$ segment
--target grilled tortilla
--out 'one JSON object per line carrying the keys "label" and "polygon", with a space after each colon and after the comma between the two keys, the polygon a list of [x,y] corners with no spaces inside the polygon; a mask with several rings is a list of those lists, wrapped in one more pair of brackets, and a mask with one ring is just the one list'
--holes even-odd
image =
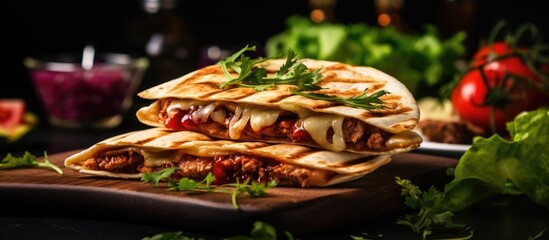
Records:
{"label": "grilled tortilla", "polygon": [[[311,99],[304,96],[291,94],[288,89],[296,87],[291,85],[276,85],[271,89],[257,92],[254,88],[237,87],[220,89],[219,84],[229,81],[219,65],[213,65],[200,69],[178,78],[150,88],[139,93],[139,97],[156,101],[138,110],[136,115],[139,121],[150,126],[167,128],[177,130],[190,130],[200,132],[216,138],[244,141],[260,141],[276,143],[291,143],[322,148],[332,151],[347,151],[372,155],[393,154],[413,150],[421,144],[422,138],[411,130],[418,124],[419,111],[414,97],[400,81],[374,68],[349,65],[343,63],[305,59],[301,61],[311,70],[321,68],[322,78],[318,86],[324,88],[316,92],[334,96],[347,98],[359,95],[367,89],[367,95],[383,89],[390,93],[379,98],[384,102],[385,108],[372,110],[351,107],[337,102]],[[285,61],[284,59],[269,59],[257,65],[266,69],[269,75],[274,75]]]}
{"label": "grilled tortilla", "polygon": [[390,155],[368,156],[346,152],[333,152],[292,144],[271,144],[263,142],[237,142],[226,140],[213,140],[207,136],[196,132],[186,131],[173,131],[157,128],[152,128],[144,130],[130,132],[104,140],[84,150],[66,158],[64,163],[66,167],[76,170],[82,173],[117,178],[140,178],[139,173],[158,171],[170,167],[176,167],[180,168],[171,176],[175,178],[187,177],[194,179],[202,179],[211,171],[216,178],[215,184],[229,183],[250,178],[255,181],[266,182],[274,179],[280,186],[313,187],[319,187],[328,186],[353,180],[361,177],[371,172],[390,161]]}

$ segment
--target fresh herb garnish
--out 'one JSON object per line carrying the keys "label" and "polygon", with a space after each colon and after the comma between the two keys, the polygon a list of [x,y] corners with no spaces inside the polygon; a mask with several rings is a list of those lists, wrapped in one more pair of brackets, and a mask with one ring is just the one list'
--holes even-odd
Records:
{"label": "fresh herb garnish", "polygon": [[[266,75],[266,70],[261,68],[254,67],[254,65],[261,62],[266,59],[260,58],[253,60],[243,54],[244,52],[249,51],[256,51],[256,47],[246,45],[244,48],[223,60],[218,62],[222,69],[224,73],[230,80],[224,83],[219,86],[221,88],[231,85],[241,83],[255,82],[259,79]],[[233,78],[229,70],[229,69],[240,75],[236,78]],[[240,61],[236,60],[240,57]],[[256,90],[264,90],[260,88]]]}
{"label": "fresh herb garnish", "polygon": [[[215,180],[215,176],[210,172],[202,181],[198,182],[192,179],[186,177],[182,178],[177,181],[173,180],[170,176],[177,170],[176,166],[171,168],[167,168],[157,172],[140,173],[141,180],[146,183],[150,183],[155,187],[157,187],[160,181],[166,181],[169,190],[176,191],[212,192],[223,193],[230,194],[234,208],[239,209],[237,198],[240,193],[247,193],[249,197],[257,197],[266,194],[266,190],[276,187],[276,182],[273,180],[267,183],[250,182],[250,178],[242,183],[237,182],[233,184],[225,184],[218,186],[223,188],[217,188],[211,185]],[[232,190],[226,187],[232,187]]]}
{"label": "fresh herb garnish", "polygon": [[246,193],[251,197],[255,197],[260,196],[265,194],[267,190],[275,187],[277,182],[273,181],[273,180],[265,184],[266,183],[260,183],[252,181],[249,185],[250,179],[248,178],[243,183],[239,183],[238,178],[236,183],[232,184],[226,184],[223,186],[230,186],[234,187],[232,192],[230,192],[232,199],[233,207],[238,208],[237,200],[237,196],[241,193]]}
{"label": "fresh herb garnish", "polygon": [[41,167],[50,168],[54,170],[60,174],[63,174],[63,171],[53,163],[49,162],[46,151],[44,154],[44,162],[39,162],[36,156],[27,151],[22,155],[24,156],[16,157],[9,153],[4,157],[0,163],[0,169],[10,169],[14,168],[33,167]]}
{"label": "fresh herb garnish", "polygon": [[[353,107],[365,109],[379,109],[384,107],[384,102],[378,98],[390,93],[385,90],[380,90],[370,95],[366,93],[367,89],[359,95],[348,98],[342,98],[319,93],[307,92],[324,89],[317,84],[321,81],[322,76],[319,72],[321,68],[309,70],[307,66],[298,61],[296,52],[289,48],[286,60],[273,77],[268,77],[266,69],[256,66],[256,64],[265,61],[265,58],[251,59],[243,54],[247,51],[256,51],[255,46],[251,46],[246,45],[244,48],[218,63],[229,80],[218,87],[223,88],[233,85],[240,87],[254,88],[257,92],[272,88],[276,85],[284,84],[297,86],[299,90],[293,89],[288,89],[291,93],[313,99],[337,102]],[[231,70],[240,76],[233,78],[229,70]]]}
{"label": "fresh herb garnish", "polygon": [[[273,87],[278,84],[286,84],[295,85],[304,90],[317,90],[322,88],[316,85],[319,81],[322,75],[318,73],[320,69],[309,71],[307,67],[303,63],[299,63],[295,58],[297,55],[293,50],[289,49],[286,61],[277,72],[274,77],[268,77],[266,69],[255,66],[258,63],[262,62],[267,59],[261,58],[251,59],[243,54],[247,51],[255,51],[256,47],[246,45],[244,48],[218,63],[229,80],[219,86],[222,88],[232,85],[236,85],[242,87],[254,88],[258,91],[262,91]],[[229,69],[240,75],[236,78],[233,78]],[[240,57],[240,61],[236,60]]]}
{"label": "fresh herb garnish", "polygon": [[298,91],[294,89],[290,89],[290,92],[294,94],[304,96],[313,99],[330,101],[339,102],[349,106],[358,108],[367,109],[376,109],[385,108],[384,102],[378,98],[390,93],[385,90],[380,90],[370,95],[367,95],[367,89],[363,90],[365,91],[359,95],[348,98],[343,98],[317,93],[307,93],[302,91]]}
{"label": "fresh herb garnish", "polygon": [[170,167],[172,168],[167,168],[157,172],[150,172],[142,173],[140,174],[141,178],[141,182],[142,181],[146,183],[151,183],[152,187],[156,187],[161,180],[165,179],[169,179],[169,177],[179,168],[175,167]]}
{"label": "fresh herb garnish", "polygon": [[[446,210],[444,200],[445,194],[433,186],[430,187],[427,191],[423,191],[409,180],[396,177],[396,183],[401,186],[402,186],[401,195],[405,197],[405,204],[413,209],[419,209],[418,214],[407,214],[401,219],[397,220],[397,224],[408,225],[415,233],[423,235],[422,236],[424,240],[437,229],[453,229],[464,228],[465,226],[461,224],[454,223],[452,219],[455,215],[450,211]],[[470,235],[461,239],[468,239],[473,236],[471,231]]]}
{"label": "fresh herb garnish", "polygon": [[177,182],[170,181],[168,185],[170,186],[169,190],[176,191],[215,191],[215,188],[210,184],[215,180],[215,176],[214,176],[210,173],[208,173],[208,174],[202,181],[198,182],[189,178],[182,178]]}

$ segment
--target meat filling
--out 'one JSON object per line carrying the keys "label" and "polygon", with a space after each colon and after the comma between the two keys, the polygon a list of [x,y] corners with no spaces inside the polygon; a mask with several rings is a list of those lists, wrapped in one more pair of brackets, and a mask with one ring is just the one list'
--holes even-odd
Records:
{"label": "meat filling", "polygon": [[[201,132],[215,136],[222,136],[229,139],[229,123],[234,114],[232,110],[223,106],[217,106],[217,108],[223,108],[225,122],[215,121],[211,118],[199,121],[192,119],[192,113],[198,109],[198,106],[191,106],[190,110],[183,110],[179,109],[176,113],[168,113],[167,109],[170,104],[170,99],[162,101],[162,108],[159,114],[160,119],[165,125],[168,128],[176,130],[189,130]],[[296,114],[287,111],[282,113],[274,124],[264,128],[259,132],[254,131],[248,123],[241,133],[242,139],[249,139],[280,140],[304,143],[315,143],[309,134],[303,127],[301,122]],[[343,128],[344,140],[348,149],[360,151],[366,150],[377,151],[384,150],[386,141],[392,134],[358,120],[350,118],[345,118],[343,122]],[[333,131],[325,137],[331,142]]]}
{"label": "meat filling", "polygon": [[144,158],[142,155],[135,151],[116,151],[118,152],[110,153],[108,152],[99,156],[87,159],[82,165],[83,169],[94,170],[103,170],[111,172],[120,173],[126,173],[130,174],[139,173],[139,166],[143,166]]}
{"label": "meat filling", "polygon": [[236,154],[213,157],[201,157],[189,155],[184,155],[177,159],[173,159],[166,161],[160,166],[145,166],[144,161],[144,156],[137,151],[129,150],[119,150],[115,151],[108,151],[94,157],[87,159],[83,164],[83,169],[96,170],[103,170],[118,173],[125,173],[129,174],[159,171],[166,168],[177,166],[178,170],[171,175],[172,178],[179,179],[185,177],[201,180],[211,172],[216,178],[214,184],[218,184],[233,183],[237,181],[242,182],[249,178],[254,181],[261,182],[268,182],[272,180],[276,181],[278,185],[298,186],[307,187],[315,183],[325,183],[335,175],[333,172],[324,170],[312,169],[304,167],[282,163],[266,158],[249,155]]}

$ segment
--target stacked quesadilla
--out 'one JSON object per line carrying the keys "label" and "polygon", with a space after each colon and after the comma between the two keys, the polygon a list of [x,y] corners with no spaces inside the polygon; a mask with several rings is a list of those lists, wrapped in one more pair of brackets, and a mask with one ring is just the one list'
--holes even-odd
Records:
{"label": "stacked quesadilla", "polygon": [[327,186],[356,179],[365,175],[390,161],[391,155],[411,151],[421,144],[422,138],[412,130],[418,123],[419,111],[413,96],[401,82],[383,72],[369,67],[348,65],[343,63],[308,59],[296,60],[290,50],[287,59],[250,59],[244,56],[243,51],[251,49],[247,47],[218,64],[202,68],[178,78],[139,92],[138,96],[153,101],[150,105],[140,108],[136,114],[139,121],[151,127],[151,129],[124,134],[103,141],[66,159],[65,165],[82,172],[113,177],[136,178],[143,172],[158,171],[166,167],[179,166],[175,176],[201,179],[209,172],[213,172],[219,184],[247,178],[257,181],[275,180],[282,185],[307,187],[312,186]]}

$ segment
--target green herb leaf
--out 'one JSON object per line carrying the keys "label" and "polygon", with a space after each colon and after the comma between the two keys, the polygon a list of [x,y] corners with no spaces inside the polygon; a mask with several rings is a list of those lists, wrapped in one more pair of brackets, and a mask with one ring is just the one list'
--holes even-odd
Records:
{"label": "green herb leaf", "polygon": [[146,183],[150,183],[154,186],[157,186],[160,181],[167,180],[168,190],[177,191],[213,192],[220,193],[227,193],[231,195],[232,203],[235,208],[239,209],[237,198],[240,193],[247,193],[249,197],[257,197],[266,194],[266,190],[276,187],[276,182],[273,180],[268,183],[251,182],[249,185],[250,180],[249,178],[243,183],[237,182],[233,184],[228,184],[220,185],[220,187],[230,187],[234,188],[231,190],[224,188],[216,188],[210,185],[215,181],[215,177],[210,171],[202,181],[198,182],[192,179],[185,177],[178,180],[180,181],[173,181],[170,176],[179,168],[173,167],[171,168],[167,168],[157,172],[141,173],[141,180]]}
{"label": "green herb leaf", "polygon": [[[229,194],[231,194],[231,198],[232,202],[234,208],[238,209],[239,207],[237,197],[240,193],[242,191],[241,183],[240,185],[238,178],[237,181],[236,186],[235,184],[233,191]],[[242,183],[243,185],[247,185],[249,181],[249,177],[244,183]]]}
{"label": "green herb leaf", "polygon": [[250,181],[249,177],[245,182],[241,183],[237,180],[237,182],[233,184],[226,184],[222,186],[227,186],[234,187],[233,191],[231,193],[232,200],[234,208],[238,208],[237,198],[240,193],[247,193],[249,197],[255,197],[264,195],[268,189],[274,188],[276,186],[276,182],[273,180],[265,184],[265,183],[254,182],[252,181],[250,185],[249,183]]}
{"label": "green herb leaf", "polygon": [[39,162],[36,156],[32,155],[29,151],[25,151],[22,157],[16,157],[9,153],[4,157],[0,163],[0,169],[22,168],[25,167],[41,167],[50,168],[54,170],[60,174],[63,174],[63,171],[53,163],[49,162],[46,151],[44,154],[44,162]]}
{"label": "green herb leaf", "polygon": [[359,95],[348,98],[343,98],[317,93],[307,93],[302,91],[298,91],[294,89],[290,89],[290,92],[294,94],[304,96],[313,99],[330,101],[339,102],[349,106],[359,108],[371,110],[369,109],[378,109],[385,108],[384,102],[379,98],[390,93],[385,90],[380,90],[370,95],[367,95],[367,88]]}
{"label": "green herb leaf", "polygon": [[[319,73],[321,68],[309,70],[307,66],[297,60],[297,53],[289,47],[285,62],[276,73],[275,77],[268,77],[266,70],[254,65],[266,59],[261,58],[253,60],[243,55],[246,51],[255,51],[255,46],[249,47],[247,44],[244,48],[222,61],[218,62],[229,80],[219,86],[221,89],[231,85],[235,85],[241,87],[253,88],[257,91],[261,91],[272,88],[279,84],[294,85],[298,87],[298,90],[292,89],[288,90],[293,94],[299,95],[314,99],[339,102],[348,106],[366,109],[377,109],[384,108],[383,102],[379,98],[389,93],[388,91],[382,90],[376,92],[371,95],[367,95],[366,90],[360,95],[347,98],[336,97],[318,93],[310,93],[304,91],[313,91],[323,89],[318,84],[323,76]],[[239,74],[238,78],[233,78],[229,70]],[[235,61],[240,57],[240,61]]]}
{"label": "green herb leaf", "polygon": [[186,177],[185,178],[181,178],[177,184],[173,184],[170,188],[170,190],[181,191],[213,191],[216,189],[209,185],[215,180],[215,176],[210,172],[202,181],[198,182]]}
{"label": "green herb leaf", "polygon": [[241,191],[246,193],[251,197],[255,197],[265,195],[267,190],[275,187],[276,186],[276,182],[275,181],[271,181],[266,184],[256,182],[252,182],[251,185],[241,185],[239,188]]}
{"label": "green herb leaf", "polygon": [[140,174],[141,178],[141,182],[142,181],[146,183],[151,183],[155,188],[161,180],[169,179],[172,174],[179,168],[175,167],[170,167],[172,168],[167,168],[157,172],[152,172],[142,173]]}
{"label": "green herb leaf", "polygon": [[[247,82],[254,83],[255,79],[259,79],[267,75],[265,69],[259,68],[254,67],[254,65],[261,62],[266,60],[262,58],[258,58],[253,60],[248,57],[243,55],[244,52],[249,51],[256,51],[256,47],[247,45],[237,52],[223,60],[218,62],[222,69],[225,75],[230,80],[218,86],[221,88],[241,82]],[[239,74],[239,77],[233,78],[229,70],[231,70]],[[236,60],[240,57],[240,61]]]}
{"label": "green herb leaf", "polygon": [[405,197],[405,204],[413,209],[419,209],[418,214],[406,214],[404,217],[397,220],[397,224],[406,225],[410,227],[414,232],[422,235],[423,239],[432,234],[437,228],[450,229],[464,228],[466,226],[455,223],[451,219],[455,216],[452,212],[445,210],[444,206],[445,202],[443,201],[445,194],[432,186],[425,192],[421,190],[409,180],[396,177],[396,183],[402,187],[401,195]]}
{"label": "green herb leaf", "polygon": [[[281,84],[297,85],[300,89],[309,91],[321,89],[321,87],[316,85],[320,80],[322,76],[317,69],[310,71],[303,63],[299,63],[296,58],[297,54],[293,50],[289,49],[286,61],[277,72],[274,77],[268,77],[266,69],[255,66],[257,64],[265,60],[264,58],[251,59],[241,54],[247,51],[255,51],[255,46],[249,47],[247,44],[244,48],[224,60],[218,63],[229,80],[219,86],[224,89],[226,86],[235,85],[243,87],[253,88],[258,91],[262,91],[266,89],[272,88],[276,85]],[[237,78],[233,78],[229,69],[240,75]],[[240,61],[236,61],[240,57]]]}

